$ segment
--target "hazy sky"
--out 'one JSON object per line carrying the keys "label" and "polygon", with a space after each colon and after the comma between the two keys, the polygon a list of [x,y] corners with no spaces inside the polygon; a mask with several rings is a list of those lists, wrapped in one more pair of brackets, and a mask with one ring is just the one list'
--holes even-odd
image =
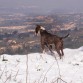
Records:
{"label": "hazy sky", "polygon": [[83,0],[0,0],[0,7],[12,7],[10,8],[14,7],[13,8],[19,7],[26,6],[30,8],[40,8],[40,9],[45,11],[48,10],[48,11],[56,9],[70,9],[75,10],[79,11],[77,10],[83,11]]}

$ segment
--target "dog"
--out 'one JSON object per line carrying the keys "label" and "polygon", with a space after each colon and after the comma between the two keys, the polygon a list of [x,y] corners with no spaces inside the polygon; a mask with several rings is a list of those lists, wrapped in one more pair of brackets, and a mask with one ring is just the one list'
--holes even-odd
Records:
{"label": "dog", "polygon": [[47,32],[45,28],[39,25],[36,25],[35,31],[36,35],[40,32],[41,38],[40,43],[41,41],[41,47],[44,53],[45,49],[45,46],[48,46],[50,50],[51,48],[52,50],[52,45],[50,44],[54,44],[55,45],[55,49],[58,54],[59,54],[60,60],[64,54],[63,49],[63,39],[69,36],[69,34],[68,34],[64,37],[60,37],[56,35],[52,34],[48,32]]}

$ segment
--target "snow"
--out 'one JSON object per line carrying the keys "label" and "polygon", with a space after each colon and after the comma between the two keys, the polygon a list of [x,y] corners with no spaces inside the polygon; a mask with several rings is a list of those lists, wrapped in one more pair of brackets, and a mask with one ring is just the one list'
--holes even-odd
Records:
{"label": "snow", "polygon": [[[44,54],[42,53],[33,53],[25,55],[10,55],[4,54],[0,56],[0,83],[83,83],[83,46],[77,49],[70,49],[68,48],[64,49],[64,54],[65,54],[63,58],[64,59],[60,59],[57,53],[55,52],[54,52],[57,59],[56,59],[52,56],[51,55],[49,52]],[[59,78],[61,78],[61,82],[59,82],[55,81]],[[8,61],[3,61],[3,57],[4,55],[4,59]],[[59,69],[60,67],[60,71],[59,73]],[[59,68],[58,66],[59,63]],[[57,63],[58,61],[58,65]]]}

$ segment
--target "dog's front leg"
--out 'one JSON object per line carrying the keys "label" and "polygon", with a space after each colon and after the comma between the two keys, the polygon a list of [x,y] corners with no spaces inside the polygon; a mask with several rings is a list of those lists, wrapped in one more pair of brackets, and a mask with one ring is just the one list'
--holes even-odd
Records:
{"label": "dog's front leg", "polygon": [[45,48],[43,51],[43,54],[45,54]]}

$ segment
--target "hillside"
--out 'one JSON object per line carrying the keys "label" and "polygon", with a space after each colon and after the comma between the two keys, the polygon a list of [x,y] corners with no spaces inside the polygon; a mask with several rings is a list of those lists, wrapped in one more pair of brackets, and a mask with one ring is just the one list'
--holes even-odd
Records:
{"label": "hillside", "polygon": [[[61,80],[62,78],[61,83],[83,83],[83,73],[82,75],[83,69],[83,47],[81,47],[77,49],[70,49],[68,48],[64,49],[64,54],[65,54],[63,58],[63,59],[60,60],[56,52],[55,51],[56,58],[57,56],[57,61],[56,61],[54,57],[50,55],[50,52],[44,53],[46,54],[38,53],[33,53],[25,55],[9,55],[5,54],[0,56],[0,83],[58,83],[56,82],[56,81],[59,76],[59,68],[60,68]],[[58,61],[59,67],[58,69],[58,67],[57,62]],[[41,56],[42,54],[43,58],[42,60]],[[3,61],[3,57],[4,55],[4,59]],[[59,82],[57,82],[60,83],[60,79]]]}

